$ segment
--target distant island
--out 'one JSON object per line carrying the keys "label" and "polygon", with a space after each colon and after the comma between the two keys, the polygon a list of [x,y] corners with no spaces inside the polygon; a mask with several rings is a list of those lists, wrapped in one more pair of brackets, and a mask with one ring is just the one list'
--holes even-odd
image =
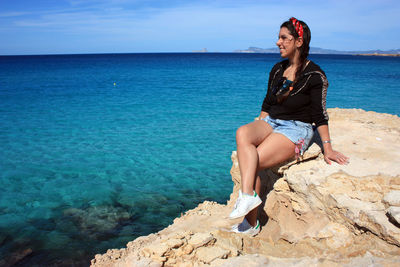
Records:
{"label": "distant island", "polygon": [[[380,50],[358,51],[343,51],[328,49],[321,48],[315,47],[311,47],[310,50],[310,54],[333,54],[350,55],[354,55],[377,56],[400,56],[400,49],[396,49],[384,51]],[[240,53],[279,53],[279,49],[277,48],[267,48],[249,47],[248,49],[240,50],[236,50],[233,52]]]}
{"label": "distant island", "polygon": [[371,54],[358,54],[356,55],[367,56],[389,56],[400,57],[400,53],[398,54],[390,54],[384,53],[380,54],[378,53],[375,53]]}
{"label": "distant island", "polygon": [[207,48],[204,48],[200,50],[194,50],[191,52],[196,53],[207,53],[208,52]]}

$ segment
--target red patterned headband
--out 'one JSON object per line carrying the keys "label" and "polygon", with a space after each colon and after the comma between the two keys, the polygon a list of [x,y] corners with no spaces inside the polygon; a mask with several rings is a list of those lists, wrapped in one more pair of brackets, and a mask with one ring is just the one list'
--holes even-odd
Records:
{"label": "red patterned headband", "polygon": [[299,37],[303,37],[303,26],[301,24],[296,18],[292,17],[293,18],[290,18],[291,23],[292,22]]}

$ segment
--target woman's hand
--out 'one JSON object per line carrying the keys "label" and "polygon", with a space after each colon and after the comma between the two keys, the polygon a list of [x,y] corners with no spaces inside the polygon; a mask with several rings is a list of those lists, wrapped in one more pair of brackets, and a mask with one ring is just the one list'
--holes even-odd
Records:
{"label": "woman's hand", "polygon": [[333,161],[341,165],[348,164],[349,162],[349,157],[348,157],[341,153],[337,151],[333,150],[328,150],[324,152],[324,160],[325,160],[327,164],[331,164],[331,161]]}
{"label": "woman's hand", "polygon": [[324,158],[327,164],[331,164],[331,160],[341,165],[350,163],[349,162],[349,158],[341,153],[332,149],[331,142],[328,125],[321,125],[317,128],[323,144]]}

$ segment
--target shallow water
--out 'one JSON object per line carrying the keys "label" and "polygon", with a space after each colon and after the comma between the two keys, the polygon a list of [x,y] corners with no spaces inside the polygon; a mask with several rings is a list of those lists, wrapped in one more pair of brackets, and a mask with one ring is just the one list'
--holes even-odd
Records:
{"label": "shallow water", "polygon": [[[235,148],[234,134],[237,127],[252,120],[258,115],[265,92],[268,72],[280,56],[272,54],[208,54],[130,54],[0,57],[0,185],[2,189],[0,197],[0,257],[9,260],[12,253],[20,253],[28,247],[33,251],[20,262],[20,266],[67,265],[86,266],[95,253],[103,253],[109,248],[119,248],[139,236],[155,232],[171,224],[174,218],[206,199],[225,203],[233,187],[229,171],[231,166],[230,155]],[[400,115],[399,99],[400,58],[320,55],[310,57],[326,71],[330,85],[328,92],[328,107],[357,108]]]}

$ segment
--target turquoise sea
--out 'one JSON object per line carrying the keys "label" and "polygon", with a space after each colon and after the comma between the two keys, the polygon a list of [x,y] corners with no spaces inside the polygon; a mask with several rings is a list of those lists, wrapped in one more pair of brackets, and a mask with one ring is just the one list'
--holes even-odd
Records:
{"label": "turquoise sea", "polygon": [[[87,266],[96,253],[103,253],[110,248],[121,248],[136,237],[158,231],[172,223],[174,218],[205,200],[211,200],[223,203],[227,201],[233,185],[230,177],[231,153],[235,148],[235,131],[240,125],[250,122],[258,115],[266,89],[269,70],[281,57],[277,54],[197,53],[119,54],[28,56],[0,56],[0,265],[33,266]],[[400,57],[375,57],[328,55],[309,56],[326,71],[329,83],[327,107],[356,108],[400,115]],[[17,255],[22,260],[15,262]]]}

